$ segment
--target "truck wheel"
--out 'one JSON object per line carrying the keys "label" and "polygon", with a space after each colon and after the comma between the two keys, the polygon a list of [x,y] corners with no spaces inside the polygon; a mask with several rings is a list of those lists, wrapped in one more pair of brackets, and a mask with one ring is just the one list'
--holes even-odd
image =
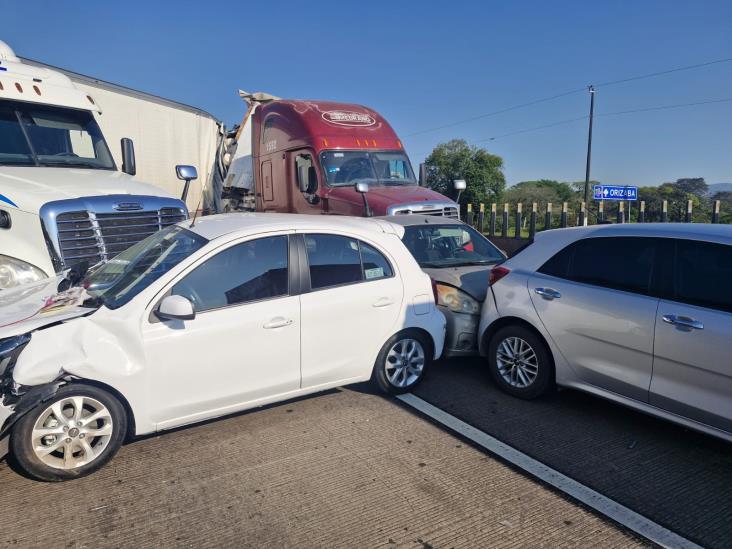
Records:
{"label": "truck wheel", "polygon": [[10,439],[10,454],[15,463],[28,475],[38,480],[53,482],[78,478],[94,472],[106,464],[120,448],[127,432],[127,416],[124,406],[114,397],[107,392],[94,386],[79,384],[71,384],[61,387],[52,399],[41,404],[23,416],[14,427]]}
{"label": "truck wheel", "polygon": [[554,368],[552,358],[543,340],[533,332],[521,325],[509,325],[497,331],[490,340],[488,351],[489,372],[496,383],[504,392],[525,399],[532,399],[544,394],[552,388],[554,381]]}
{"label": "truck wheel", "polygon": [[375,362],[373,378],[380,389],[386,393],[392,395],[405,393],[413,389],[423,378],[426,370],[431,362],[431,345],[427,338],[419,332],[412,330],[405,330],[393,336],[384,344]]}

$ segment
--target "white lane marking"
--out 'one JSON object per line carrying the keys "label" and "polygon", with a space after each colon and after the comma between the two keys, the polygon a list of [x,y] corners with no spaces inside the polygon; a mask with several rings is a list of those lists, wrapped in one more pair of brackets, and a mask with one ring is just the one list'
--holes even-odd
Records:
{"label": "white lane marking", "polygon": [[468,424],[412,394],[397,395],[401,401],[519,468],[579,501],[603,515],[611,519],[651,541],[663,547],[674,548],[690,548],[701,549],[700,546],[607,497],[576,481]]}

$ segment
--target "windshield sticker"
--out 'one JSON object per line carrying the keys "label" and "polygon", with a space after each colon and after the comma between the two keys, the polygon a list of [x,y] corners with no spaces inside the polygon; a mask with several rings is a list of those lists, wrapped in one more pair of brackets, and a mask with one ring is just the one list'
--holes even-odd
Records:
{"label": "windshield sticker", "polygon": [[340,158],[344,157],[344,153],[339,153],[337,152],[333,154],[334,158]]}
{"label": "windshield sticker", "polygon": [[0,194],[0,202],[4,202],[12,206],[17,208],[18,207],[16,203],[15,203],[4,195]]}
{"label": "windshield sticker", "polygon": [[336,125],[352,127],[362,127],[375,125],[376,121],[372,116],[366,113],[361,113],[350,111],[344,111],[338,110],[336,111],[327,111],[322,113],[322,117],[325,121]]}
{"label": "windshield sticker", "polygon": [[381,278],[384,276],[384,270],[381,266],[377,268],[365,269],[365,277],[368,281],[368,279]]}

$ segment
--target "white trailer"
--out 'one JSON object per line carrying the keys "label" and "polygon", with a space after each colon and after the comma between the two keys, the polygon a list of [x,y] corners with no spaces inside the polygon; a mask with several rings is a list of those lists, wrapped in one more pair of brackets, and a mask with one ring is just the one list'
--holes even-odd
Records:
{"label": "white trailer", "polygon": [[197,209],[204,208],[215,212],[218,199],[213,197],[213,189],[219,188],[214,179],[220,176],[219,149],[222,145],[224,134],[224,124],[207,112],[198,108],[30,59],[20,58],[25,64],[52,70],[66,75],[78,89],[90,95],[102,111],[97,115],[98,123],[109,143],[115,161],[121,166],[121,148],[115,145],[123,138],[131,138],[135,146],[137,172],[132,179],[148,182],[175,196],[180,196],[184,185],[176,176],[175,165],[195,165],[199,178],[191,183],[186,203],[191,214]]}

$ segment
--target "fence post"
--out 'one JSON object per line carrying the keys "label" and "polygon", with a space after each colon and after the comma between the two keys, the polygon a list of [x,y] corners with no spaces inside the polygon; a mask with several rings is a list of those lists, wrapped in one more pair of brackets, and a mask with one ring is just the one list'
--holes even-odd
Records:
{"label": "fence post", "polygon": [[522,204],[520,201],[517,205],[517,208],[515,216],[515,238],[521,238],[521,234],[522,212]]}
{"label": "fence post", "polygon": [[644,223],[645,221],[645,201],[640,201],[639,212],[638,219],[638,223]]}
{"label": "fence post", "polygon": [[509,205],[508,203],[504,203],[504,207],[502,215],[502,236],[507,238],[508,234],[508,223]]}
{"label": "fence post", "polygon": [[562,205],[560,221],[560,227],[565,229],[568,225],[568,203],[563,201]]}
{"label": "fence post", "polygon": [[662,206],[661,221],[665,223],[666,222],[668,221],[668,201],[663,199]]}
{"label": "fence post", "polygon": [[497,206],[496,202],[491,204],[491,209],[489,225],[489,236],[495,236],[496,232],[496,214]]}
{"label": "fence post", "polygon": [[720,222],[720,200],[715,200],[714,203],[712,217],[712,223],[716,223],[715,224]]}
{"label": "fence post", "polygon": [[552,204],[553,203],[549,202],[547,204],[545,217],[544,230],[551,229],[552,225]]}
{"label": "fence post", "polygon": [[485,207],[484,203],[480,203],[479,207],[478,222],[478,228],[480,233],[483,234],[484,232],[484,213]]}
{"label": "fence post", "polygon": [[579,226],[583,226],[585,225],[586,215],[586,204],[583,200],[581,203],[580,209],[579,222]]}
{"label": "fence post", "polygon": [[534,239],[536,232],[537,210],[537,204],[535,201],[532,205],[532,209],[530,217],[529,232],[529,238]]}
{"label": "fence post", "polygon": [[619,200],[618,205],[617,216],[617,220],[616,220],[618,224],[622,224],[625,223],[625,219],[624,202]]}
{"label": "fence post", "polygon": [[473,226],[473,220],[472,203],[468,203],[467,206],[467,213],[466,217],[467,217],[466,221],[468,225]]}
{"label": "fence post", "polygon": [[597,222],[599,223],[603,223],[605,219],[604,216],[604,201],[600,200],[598,204],[598,209]]}
{"label": "fence post", "polygon": [[685,217],[685,222],[687,223],[691,223],[692,221],[692,210],[693,204],[692,200],[688,200],[687,203],[687,207]]}

